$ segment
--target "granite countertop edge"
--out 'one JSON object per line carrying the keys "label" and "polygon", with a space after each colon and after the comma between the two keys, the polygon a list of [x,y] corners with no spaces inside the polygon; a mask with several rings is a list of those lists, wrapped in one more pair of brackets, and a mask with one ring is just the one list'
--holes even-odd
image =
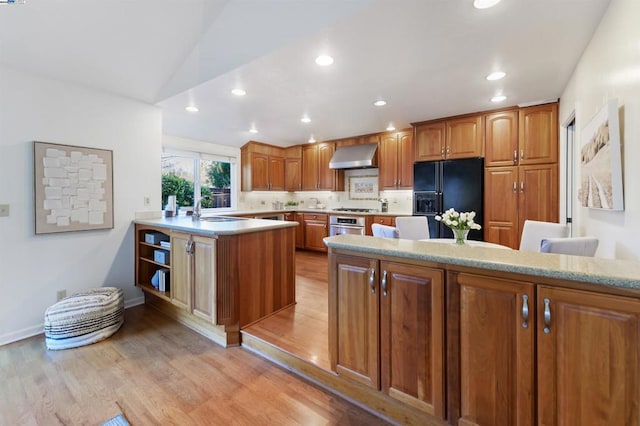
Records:
{"label": "granite countertop edge", "polygon": [[638,262],[631,261],[552,254],[501,250],[501,249],[466,246],[460,247],[452,245],[425,242],[354,236],[336,236],[323,239],[328,248],[340,249],[419,260],[514,273],[557,279],[583,282],[591,284],[634,290],[640,290],[640,279],[636,271],[640,268]]}
{"label": "granite countertop edge", "polygon": [[[161,227],[181,231],[206,235],[234,235],[278,229],[298,226],[297,222],[280,221],[260,219],[242,219],[238,221],[228,222],[219,222],[193,221],[190,216],[176,216],[178,217],[147,219],[137,219],[133,221],[136,224]],[[219,217],[225,215],[215,215]]]}

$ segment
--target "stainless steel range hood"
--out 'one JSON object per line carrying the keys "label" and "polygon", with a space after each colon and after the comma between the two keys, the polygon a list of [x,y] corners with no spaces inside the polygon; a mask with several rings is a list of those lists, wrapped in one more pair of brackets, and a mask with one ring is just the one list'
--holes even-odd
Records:
{"label": "stainless steel range hood", "polygon": [[377,143],[354,145],[337,148],[333,156],[330,161],[329,166],[332,169],[343,169],[368,168],[377,167]]}

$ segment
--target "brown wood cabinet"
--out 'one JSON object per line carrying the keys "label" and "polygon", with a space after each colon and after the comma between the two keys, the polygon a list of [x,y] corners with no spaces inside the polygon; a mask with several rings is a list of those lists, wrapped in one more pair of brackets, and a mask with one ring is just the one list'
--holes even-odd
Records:
{"label": "brown wood cabinet", "polygon": [[297,191],[302,189],[302,147],[299,145],[291,147],[285,149],[285,191]]}
{"label": "brown wood cabinet", "polygon": [[538,364],[538,425],[596,424],[605,425],[640,425],[640,372],[638,368],[640,357],[640,300],[568,289],[562,289],[540,286],[538,292],[537,360]]}
{"label": "brown wood cabinet", "polygon": [[284,150],[281,148],[264,144],[258,142],[250,141],[241,148],[242,179],[241,186],[243,191],[285,191],[285,167]]}
{"label": "brown wood cabinet", "polygon": [[329,321],[330,354],[332,367],[337,373],[374,389],[379,389],[392,398],[440,418],[444,417],[443,345],[443,274],[441,270],[393,262],[380,261],[361,257],[331,254],[330,259]]}
{"label": "brown wood cabinet", "polygon": [[188,311],[191,311],[191,286],[193,269],[192,266],[193,260],[191,254],[191,235],[185,233],[173,232],[171,235],[171,262],[172,268],[170,284],[171,294],[171,302],[175,305]]}
{"label": "brown wood cabinet", "polygon": [[558,159],[558,107],[557,103],[552,103],[513,110],[494,112],[485,116],[485,167],[517,165],[547,164],[557,163]]}
{"label": "brown wood cabinet", "polygon": [[379,162],[379,184],[382,189],[404,189],[413,187],[413,135],[410,131],[382,134],[380,145]]}
{"label": "brown wood cabinet", "polygon": [[372,221],[372,223],[383,224],[381,225],[391,226],[395,226],[395,217],[391,216],[373,216]]}
{"label": "brown wood cabinet", "polygon": [[447,159],[483,157],[483,118],[480,114],[424,123],[415,123],[415,161],[427,161]]}
{"label": "brown wood cabinet", "polygon": [[330,169],[329,164],[335,150],[335,145],[332,143],[318,143],[316,144],[303,146],[302,151],[302,190],[327,190],[331,191],[338,190],[344,190],[344,175],[342,171]]}
{"label": "brown wood cabinet", "polygon": [[290,212],[286,212],[284,215],[284,219],[287,221],[293,221],[298,223],[298,227],[295,228],[295,247],[297,248],[304,249],[304,221],[302,213]]}
{"label": "brown wood cabinet", "polygon": [[551,222],[558,222],[558,173],[556,164],[543,164],[539,165],[498,167],[485,167],[485,241],[506,245],[513,248],[518,248],[524,221],[528,219]]}
{"label": "brown wood cabinet", "polygon": [[470,274],[455,274],[455,282],[448,287],[456,287],[454,299],[459,301],[459,306],[453,314],[459,322],[459,398],[452,407],[450,423],[457,425],[532,425],[534,417],[534,339],[535,333],[534,284]]}
{"label": "brown wood cabinet", "polygon": [[303,213],[304,227],[304,245],[305,249],[327,252],[327,247],[323,244],[323,239],[329,235],[328,220],[328,216],[325,214],[317,214]]}

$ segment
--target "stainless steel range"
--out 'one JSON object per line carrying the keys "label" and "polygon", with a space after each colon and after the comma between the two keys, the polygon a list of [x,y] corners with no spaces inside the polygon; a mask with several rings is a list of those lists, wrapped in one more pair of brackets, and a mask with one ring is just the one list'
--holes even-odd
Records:
{"label": "stainless steel range", "polygon": [[330,231],[330,236],[345,234],[365,235],[365,227],[366,219],[362,216],[346,216],[332,215],[329,217]]}

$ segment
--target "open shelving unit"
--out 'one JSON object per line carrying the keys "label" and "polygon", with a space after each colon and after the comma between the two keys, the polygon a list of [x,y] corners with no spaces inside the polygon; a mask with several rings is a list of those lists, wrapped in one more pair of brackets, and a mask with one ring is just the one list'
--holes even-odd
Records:
{"label": "open shelving unit", "polygon": [[[172,270],[170,263],[162,263],[154,260],[154,251],[159,249],[170,252],[170,247],[161,246],[160,244],[147,243],[144,236],[148,233],[158,233],[165,237],[168,242],[171,238],[167,233],[152,227],[144,227],[138,226],[136,229],[136,246],[135,244],[136,253],[135,257],[136,261],[136,285],[144,291],[152,294],[162,299],[169,301],[171,300],[171,287],[169,284],[169,290],[164,292],[157,290],[151,283],[152,278],[157,270],[162,269]],[[171,273],[168,278],[171,279]]]}

